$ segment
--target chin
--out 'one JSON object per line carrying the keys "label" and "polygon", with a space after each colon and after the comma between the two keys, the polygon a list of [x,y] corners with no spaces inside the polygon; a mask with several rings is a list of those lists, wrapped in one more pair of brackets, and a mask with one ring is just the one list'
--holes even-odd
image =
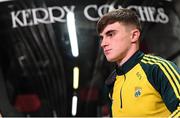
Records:
{"label": "chin", "polygon": [[115,62],[115,59],[106,57],[107,61],[110,62]]}

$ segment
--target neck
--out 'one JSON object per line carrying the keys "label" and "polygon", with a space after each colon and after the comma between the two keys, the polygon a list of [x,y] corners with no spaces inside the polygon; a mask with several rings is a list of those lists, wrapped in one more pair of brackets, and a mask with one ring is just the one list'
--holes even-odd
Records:
{"label": "neck", "polygon": [[131,56],[132,58],[132,55],[136,53],[137,50],[138,52],[139,48],[135,48],[133,49],[132,49],[126,52],[121,60],[117,61],[117,65],[120,66],[122,66]]}

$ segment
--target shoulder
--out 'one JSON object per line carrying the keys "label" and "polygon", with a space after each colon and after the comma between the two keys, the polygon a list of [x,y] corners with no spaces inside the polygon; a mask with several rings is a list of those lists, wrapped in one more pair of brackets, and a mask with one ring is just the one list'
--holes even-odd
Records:
{"label": "shoulder", "polygon": [[149,55],[145,54],[142,59],[141,61],[141,65],[145,72],[148,77],[148,79],[153,86],[158,90],[162,92],[162,85],[165,85],[173,89],[177,96],[179,96],[179,91],[178,87],[180,82],[180,70],[177,66],[176,64],[171,61],[169,61],[163,58],[157,56]]}
{"label": "shoulder", "polygon": [[145,54],[142,59],[141,62],[144,67],[147,68],[147,67],[153,69],[160,69],[164,74],[165,72],[166,76],[170,73],[178,75],[180,74],[180,70],[174,62],[170,61],[158,56],[156,56]]}

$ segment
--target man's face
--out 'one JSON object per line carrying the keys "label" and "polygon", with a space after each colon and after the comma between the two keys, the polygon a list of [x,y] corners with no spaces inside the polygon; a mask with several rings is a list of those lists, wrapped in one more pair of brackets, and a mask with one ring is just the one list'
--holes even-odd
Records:
{"label": "man's face", "polygon": [[127,54],[131,47],[131,30],[125,27],[129,27],[121,23],[117,22],[115,22],[115,23],[107,25],[104,29],[100,34],[101,44],[101,48],[102,46],[105,55],[108,61],[113,62],[118,62],[122,60]]}

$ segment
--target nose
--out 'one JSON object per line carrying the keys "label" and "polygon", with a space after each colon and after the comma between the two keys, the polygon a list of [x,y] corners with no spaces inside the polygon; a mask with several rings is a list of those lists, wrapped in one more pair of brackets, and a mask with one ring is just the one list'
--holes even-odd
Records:
{"label": "nose", "polygon": [[104,37],[101,41],[101,46],[102,48],[106,46],[108,44],[106,39]]}

